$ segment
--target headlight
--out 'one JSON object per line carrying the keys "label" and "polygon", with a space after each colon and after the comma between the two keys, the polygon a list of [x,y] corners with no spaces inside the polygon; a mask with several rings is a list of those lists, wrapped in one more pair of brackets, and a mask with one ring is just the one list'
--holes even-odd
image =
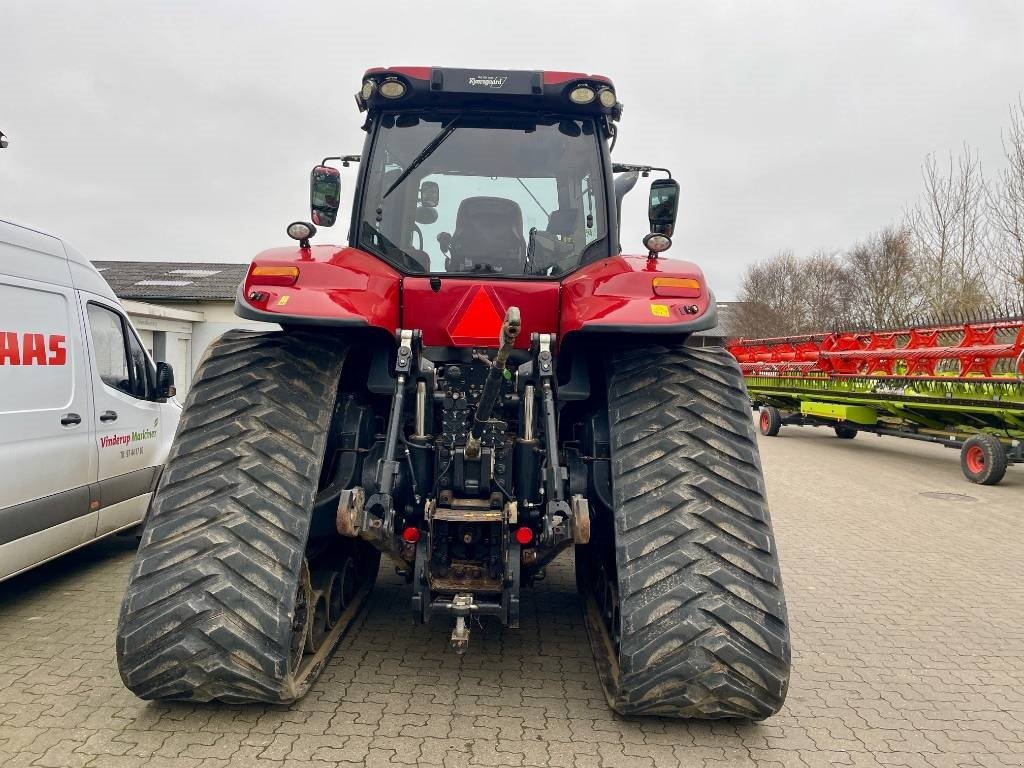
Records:
{"label": "headlight", "polygon": [[616,102],[616,93],[610,89],[603,89],[599,94],[599,100],[602,106],[606,108],[613,108]]}
{"label": "headlight", "polygon": [[406,91],[406,87],[401,81],[395,80],[390,80],[381,84],[379,88],[380,95],[390,99],[396,99],[402,97]]}
{"label": "headlight", "polygon": [[375,89],[375,83],[371,80],[366,80],[363,84],[361,90],[361,96],[364,100],[368,100],[372,95]]}
{"label": "headlight", "polygon": [[569,100],[576,104],[587,104],[594,100],[596,94],[593,88],[584,85],[582,86],[578,86],[569,92]]}

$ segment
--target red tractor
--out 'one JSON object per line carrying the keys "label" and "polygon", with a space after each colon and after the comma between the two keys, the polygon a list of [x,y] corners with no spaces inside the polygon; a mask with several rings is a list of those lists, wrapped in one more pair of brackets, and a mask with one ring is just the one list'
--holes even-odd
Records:
{"label": "red tractor", "polygon": [[[408,582],[414,622],[449,618],[454,651],[466,650],[472,618],[489,617],[516,628],[522,594],[559,554],[574,546],[577,578],[597,666],[611,707],[623,714],[763,719],[780,709],[789,683],[790,646],[780,572],[743,377],[725,349],[687,347],[688,335],[716,325],[716,303],[697,265],[664,257],[675,222],[679,187],[665,169],[611,162],[621,107],[610,79],[581,73],[409,68],[369,69],[356,98],[367,135],[362,155],[328,158],[311,173],[312,221],[287,228],[297,246],[264,251],[254,260],[236,298],[239,316],[279,324],[279,332],[229,332],[211,345],[197,371],[171,453],[151,504],[117,628],[117,655],[123,682],[142,698],[282,702],[302,697],[364,605],[385,555]],[[646,253],[623,255],[619,239],[621,200],[638,177],[664,172],[651,186]],[[340,173],[329,162],[360,163],[347,247],[309,244],[318,226],[334,225],[340,202]]]}

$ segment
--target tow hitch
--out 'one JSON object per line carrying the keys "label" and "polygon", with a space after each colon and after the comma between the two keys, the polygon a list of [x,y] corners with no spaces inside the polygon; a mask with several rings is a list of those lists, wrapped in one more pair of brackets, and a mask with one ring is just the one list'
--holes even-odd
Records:
{"label": "tow hitch", "polygon": [[455,618],[455,625],[450,638],[450,645],[455,652],[460,655],[464,654],[468,646],[470,632],[467,620],[475,607],[472,594],[466,593],[461,593],[454,596],[451,604],[450,611]]}

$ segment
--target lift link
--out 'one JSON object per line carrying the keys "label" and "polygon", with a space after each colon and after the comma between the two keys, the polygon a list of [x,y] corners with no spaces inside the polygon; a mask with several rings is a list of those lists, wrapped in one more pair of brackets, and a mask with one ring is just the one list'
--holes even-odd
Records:
{"label": "lift link", "polygon": [[473,460],[479,459],[481,450],[481,437],[499,399],[506,363],[521,329],[521,320],[519,307],[511,306],[507,310],[499,335],[499,348],[495,358],[489,368],[465,447],[465,458]]}
{"label": "lift link", "polygon": [[533,350],[536,361],[536,371],[540,380],[542,415],[544,422],[546,462],[543,479],[547,501],[542,522],[541,542],[550,547],[557,547],[571,539],[570,521],[573,512],[565,499],[564,485],[569,473],[559,464],[558,435],[553,383],[554,365],[551,347],[554,340],[554,334],[535,334],[533,338]]}
{"label": "lift link", "polygon": [[413,370],[421,339],[420,331],[399,329],[397,336],[399,345],[397,350],[394,370],[396,382],[387,428],[383,458],[379,461],[376,480],[379,491],[367,498],[363,508],[363,524],[360,533],[364,538],[375,539],[387,543],[394,531],[394,502],[392,494],[400,469],[400,463],[396,458],[396,450],[402,425],[406,383]]}

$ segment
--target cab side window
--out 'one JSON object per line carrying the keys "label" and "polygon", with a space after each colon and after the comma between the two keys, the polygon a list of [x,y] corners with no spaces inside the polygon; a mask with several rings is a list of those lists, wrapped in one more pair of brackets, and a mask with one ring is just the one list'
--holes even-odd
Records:
{"label": "cab side window", "polygon": [[100,305],[91,302],[88,306],[88,313],[93,352],[100,378],[106,385],[138,399],[149,399],[151,391],[149,363],[139,341],[128,329],[121,315]]}

